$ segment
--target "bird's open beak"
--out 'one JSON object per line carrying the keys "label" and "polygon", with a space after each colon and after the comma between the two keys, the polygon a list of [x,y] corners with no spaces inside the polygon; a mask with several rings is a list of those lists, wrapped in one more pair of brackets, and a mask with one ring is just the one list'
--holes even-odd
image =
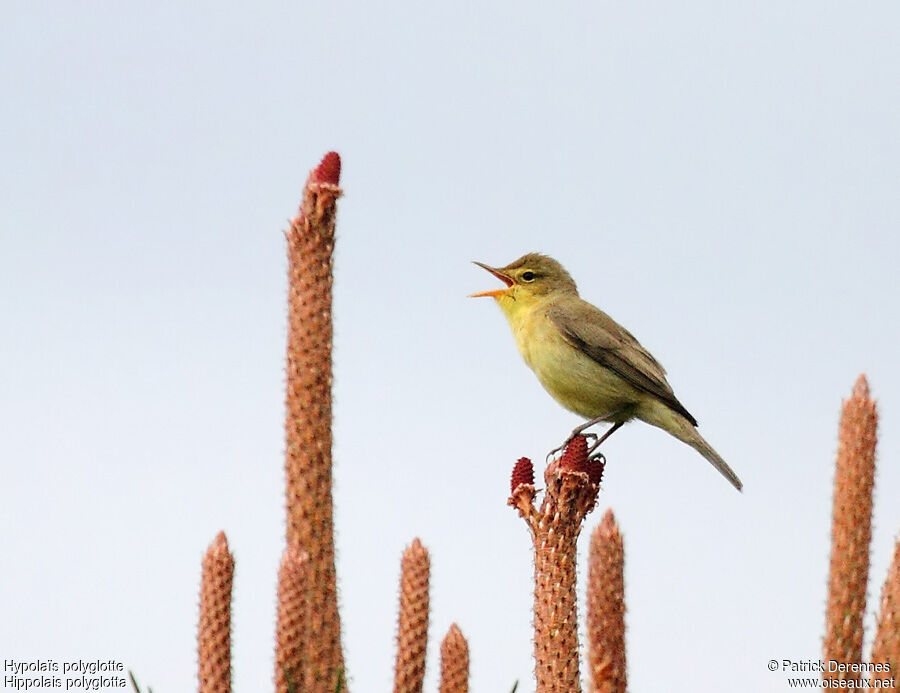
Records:
{"label": "bird's open beak", "polygon": [[514,283],[511,277],[500,270],[489,266],[480,262],[473,261],[474,264],[484,269],[502,281],[503,281],[507,288],[499,289],[471,294],[470,297],[493,297],[497,298],[507,293],[508,290]]}

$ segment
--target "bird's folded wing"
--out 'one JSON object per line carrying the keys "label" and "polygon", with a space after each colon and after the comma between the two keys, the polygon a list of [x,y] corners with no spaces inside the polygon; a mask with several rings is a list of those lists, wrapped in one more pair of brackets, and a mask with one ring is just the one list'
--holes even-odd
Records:
{"label": "bird's folded wing", "polygon": [[697,426],[696,420],[676,398],[665,377],[665,371],[649,352],[644,349],[633,335],[600,310],[580,300],[550,307],[547,314],[567,342],[581,351],[602,366],[610,369],[635,387],[652,395]]}

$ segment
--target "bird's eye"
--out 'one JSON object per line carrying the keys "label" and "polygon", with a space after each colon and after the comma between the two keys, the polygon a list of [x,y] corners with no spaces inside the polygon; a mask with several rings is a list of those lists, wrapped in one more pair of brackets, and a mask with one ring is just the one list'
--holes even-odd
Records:
{"label": "bird's eye", "polygon": [[530,282],[534,280],[536,276],[534,272],[530,271],[526,271],[521,275],[521,279],[526,282]]}

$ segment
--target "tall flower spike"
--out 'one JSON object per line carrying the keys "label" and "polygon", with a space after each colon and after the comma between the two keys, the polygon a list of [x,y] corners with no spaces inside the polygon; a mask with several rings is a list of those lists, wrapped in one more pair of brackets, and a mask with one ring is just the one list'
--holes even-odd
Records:
{"label": "tall flower spike", "polygon": [[307,625],[309,617],[308,593],[309,571],[309,556],[295,547],[288,547],[284,552],[279,572],[278,585],[276,648],[274,680],[276,693],[289,693],[306,690],[307,673],[304,659],[306,651]]}
{"label": "tall flower spike", "polygon": [[[877,419],[876,405],[870,396],[866,378],[861,375],[856,382],[851,396],[843,405],[840,428],[834,487],[828,602],[824,643],[824,659],[847,663],[860,663],[862,659],[863,619],[866,603],[874,478]],[[824,672],[824,679],[859,681],[859,673],[839,672]]]}
{"label": "tall flower spike", "polygon": [[623,541],[611,509],[607,511],[601,522],[592,533],[590,547],[587,594],[587,623],[588,657],[593,693],[626,693],[626,679],[624,573],[624,550]]}
{"label": "tall flower spike", "polygon": [[534,485],[522,483],[513,491],[508,503],[517,509],[531,530],[535,555],[534,628],[535,668],[538,693],[580,693],[580,686],[575,585],[576,573],[576,542],[584,519],[596,502],[599,486],[592,482],[586,470],[588,466],[586,447],[577,438],[570,443],[559,462],[550,463],[545,472],[546,490],[539,509],[533,507]]}
{"label": "tall flower spike", "polygon": [[459,627],[454,623],[450,628],[441,645],[441,672],[439,693],[468,693],[469,659],[468,644]]}
{"label": "tall flower spike", "polygon": [[883,587],[876,631],[872,649],[871,662],[875,664],[890,664],[889,672],[877,672],[872,675],[873,679],[887,681],[894,679],[895,685],[900,684],[900,539],[895,544],[894,555]]}
{"label": "tall flower spike", "polygon": [[231,624],[231,602],[234,565],[234,559],[229,551],[225,534],[221,531],[207,550],[202,563],[199,622],[198,627],[198,692],[203,693],[231,693],[231,653],[230,646]]}
{"label": "tall flower spike", "polygon": [[288,300],[288,336],[286,366],[286,482],[287,546],[308,554],[308,613],[305,625],[305,635],[298,631],[297,636],[305,648],[306,676],[304,693],[332,693],[338,685],[346,692],[337,598],[334,553],[332,487],[332,399],[332,275],[336,202],[342,191],[338,186],[340,157],[330,151],[308,177],[300,210],[287,233],[289,295]]}
{"label": "tall flower spike", "polygon": [[398,622],[397,649],[395,668],[394,693],[421,693],[423,685],[429,610],[429,595],[430,561],[428,553],[417,537],[404,552],[401,565],[400,603]]}

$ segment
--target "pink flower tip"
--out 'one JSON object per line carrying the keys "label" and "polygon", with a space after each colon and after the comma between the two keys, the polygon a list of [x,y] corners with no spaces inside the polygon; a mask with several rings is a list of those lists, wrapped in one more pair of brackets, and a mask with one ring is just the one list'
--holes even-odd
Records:
{"label": "pink flower tip", "polygon": [[861,374],[856,381],[853,390],[852,394],[854,397],[867,399],[870,395],[869,386],[865,374]]}
{"label": "pink flower tip", "polygon": [[525,484],[534,485],[534,472],[533,465],[530,459],[526,457],[522,457],[516,463],[513,469],[511,477],[511,492],[514,492],[520,485]]}
{"label": "pink flower tip", "polygon": [[605,534],[611,534],[617,530],[617,525],[612,509],[607,509],[601,521],[600,526]]}
{"label": "pink flower tip", "polygon": [[220,531],[209,546],[206,552],[204,560],[216,560],[224,558],[230,558],[231,554],[230,555],[227,539],[224,532]]}
{"label": "pink flower tip", "polygon": [[312,178],[316,182],[337,185],[339,181],[341,169],[341,159],[337,152],[331,151],[326,154],[319,165],[313,172]]}

